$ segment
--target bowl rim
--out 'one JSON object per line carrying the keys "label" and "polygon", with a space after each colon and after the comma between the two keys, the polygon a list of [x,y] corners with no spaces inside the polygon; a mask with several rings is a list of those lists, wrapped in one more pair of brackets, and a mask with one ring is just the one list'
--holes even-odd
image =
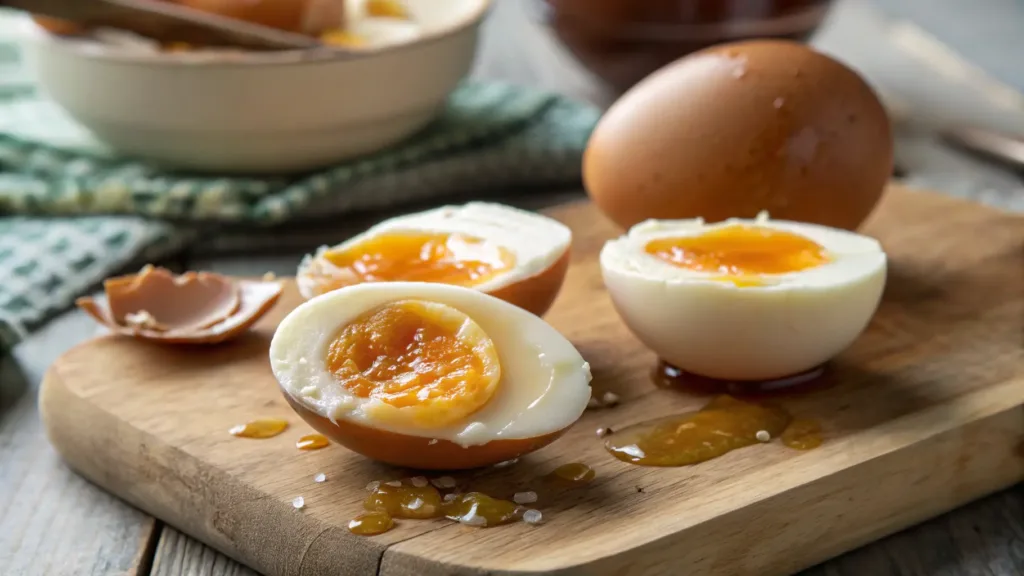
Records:
{"label": "bowl rim", "polygon": [[85,42],[79,37],[66,37],[47,31],[30,18],[25,18],[26,32],[31,41],[61,48],[79,58],[104,61],[108,63],[199,68],[239,68],[307,64],[331,64],[366,60],[385,55],[416,50],[423,46],[437,43],[479,25],[493,8],[494,0],[473,0],[477,5],[464,16],[412,41],[353,51],[336,51],[329,48],[319,48],[296,50],[232,52],[226,55],[214,55],[199,52],[153,53],[141,53]]}

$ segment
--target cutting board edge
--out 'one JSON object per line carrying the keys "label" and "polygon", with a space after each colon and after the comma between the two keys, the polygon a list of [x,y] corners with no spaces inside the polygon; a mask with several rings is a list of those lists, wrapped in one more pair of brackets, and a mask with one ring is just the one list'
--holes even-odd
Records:
{"label": "cutting board edge", "polygon": [[[270,576],[329,573],[338,570],[336,547],[353,545],[340,527],[323,525],[312,531],[297,521],[294,529],[277,529],[274,534],[286,537],[273,544],[244,538],[236,540],[217,527],[217,509],[255,503],[259,506],[288,506],[267,498],[224,473],[142,431],[122,425],[122,421],[67,386],[55,365],[45,373],[40,392],[40,412],[49,441],[72,469],[109,492],[242,563]],[[911,462],[925,448],[937,458],[966,437],[1002,436],[1022,444],[1012,450],[1024,451],[1024,421],[1018,416],[1024,406],[1020,402],[979,414],[902,447],[830,473],[804,485],[775,494],[764,500],[612,556],[551,568],[497,571],[489,567],[447,564],[405,553],[402,546],[418,537],[385,546],[366,538],[367,549],[358,555],[358,569],[382,576],[478,575],[575,574],[662,574],[659,564],[643,567],[635,556],[643,555],[644,564],[672,561],[681,545],[705,551],[717,541],[726,541],[718,533],[735,531],[738,524],[748,525],[747,514],[770,515],[773,509],[785,508],[788,499],[812,489],[837,494],[858,488],[849,476],[870,474],[870,469],[893,470],[892,462]],[[783,575],[816,564],[1024,480],[1024,458],[1016,467],[998,466],[1007,456],[993,451],[963,470],[972,479],[968,488],[956,490],[954,496],[925,507],[906,496],[923,491],[916,488],[887,494],[889,523],[882,527],[860,518],[846,518],[849,530],[839,530],[846,538],[825,549],[795,546],[787,548],[808,551],[801,557],[790,555],[784,564],[758,566],[759,573]],[[225,487],[213,495],[191,481],[182,481],[182,469],[195,470],[195,478],[208,480],[217,474]],[[100,459],[87,446],[115,439],[122,456],[107,450]],[[147,453],[144,463],[154,468],[147,474],[122,465],[140,453]],[[184,508],[213,510],[206,523],[191,521]],[[774,538],[786,537],[785,529],[799,530],[797,523],[783,524]],[[90,415],[86,418],[71,419],[54,416],[67,411]],[[723,574],[713,569],[698,569],[693,576]],[[858,534],[854,529],[864,524],[876,527]],[[266,514],[255,510],[246,516],[256,517]],[[103,468],[104,459],[118,465]],[[981,390],[966,397],[985,394],[989,390]],[[244,518],[235,517],[234,524],[244,523]],[[1006,471],[1003,475],[990,474],[994,471]]]}
{"label": "cutting board edge", "polygon": [[[666,553],[658,562],[667,563],[680,560],[675,552],[686,546],[701,550],[702,555],[726,540],[721,533],[735,533],[748,526],[750,515],[769,516],[774,509],[784,508],[790,498],[806,499],[806,491],[811,488],[831,494],[844,494],[866,486],[850,478],[872,476],[873,470],[888,471],[911,467],[910,462],[928,461],[927,453],[938,460],[969,438],[974,440],[996,438],[995,445],[1007,447],[1009,453],[978,451],[985,459],[959,469],[958,477],[969,486],[950,486],[948,499],[932,501],[931,497],[946,484],[949,477],[925,472],[920,481],[907,485],[907,489],[887,494],[884,501],[865,499],[863,503],[878,509],[878,518],[894,518],[885,525],[846,515],[840,508],[836,517],[845,519],[846,524],[834,524],[829,528],[845,538],[824,549],[787,545],[784,549],[807,551],[802,555],[771,554],[773,558],[787,560],[773,565],[759,564],[749,572],[735,572],[735,565],[722,570],[710,569],[691,563],[687,576],[722,576],[741,573],[762,576],[784,576],[812,566],[938,516],[1024,480],[1024,403],[1018,400],[924,436],[895,450],[874,456],[751,504],[617,554],[573,564],[517,570],[499,570],[492,566],[481,567],[438,563],[403,551],[403,546],[415,542],[415,538],[394,544],[385,550],[378,576],[522,576],[538,574],[576,574],[620,576],[676,574],[659,566],[649,566],[652,551]],[[781,522],[774,538],[785,539],[785,530],[800,531],[798,523]],[[993,394],[987,389],[954,399],[950,403]],[[1002,386],[1024,384],[1024,378],[1013,378]],[[929,480],[938,487],[931,490],[919,488]],[[916,494],[930,494],[928,498],[913,499]],[[1009,460],[1017,466],[999,466]],[[856,531],[864,526],[872,526],[871,530]],[[642,559],[633,558],[642,554],[649,555]]]}
{"label": "cutting board edge", "polygon": [[[40,386],[39,409],[45,432],[52,446],[71,469],[108,492],[245,565],[269,576],[284,576],[336,573],[339,568],[357,570],[349,573],[377,574],[385,547],[370,539],[356,539],[364,544],[354,562],[338,566],[338,555],[329,553],[341,547],[352,549],[353,539],[347,530],[321,523],[313,531],[308,528],[309,519],[293,513],[289,504],[277,502],[221,471],[143,431],[124,425],[118,418],[72,390],[58,373],[59,358],[45,373]],[[282,517],[294,519],[294,526],[276,526],[272,538],[263,541],[245,536],[256,532],[244,530],[247,519]],[[89,417],[69,418],[53,417],[61,412],[74,411]],[[88,450],[98,442],[105,442],[118,450]],[[266,512],[270,505],[289,509],[284,515]],[[203,510],[194,516],[207,522],[191,521],[185,509]],[[140,460],[142,465],[134,472],[123,463]],[[230,509],[235,516],[239,510],[248,510],[240,517],[221,514],[220,509]],[[228,531],[242,533],[242,538],[232,538]],[[94,339],[74,347],[87,346]]]}

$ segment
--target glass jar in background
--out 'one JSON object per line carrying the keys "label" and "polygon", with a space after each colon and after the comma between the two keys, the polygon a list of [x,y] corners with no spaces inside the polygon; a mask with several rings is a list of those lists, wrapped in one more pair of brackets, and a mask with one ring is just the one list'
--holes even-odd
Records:
{"label": "glass jar in background", "polygon": [[770,37],[806,41],[824,20],[832,0],[534,0],[540,19],[580,63],[618,92],[623,92],[650,73],[685,55],[714,44],[745,39]]}

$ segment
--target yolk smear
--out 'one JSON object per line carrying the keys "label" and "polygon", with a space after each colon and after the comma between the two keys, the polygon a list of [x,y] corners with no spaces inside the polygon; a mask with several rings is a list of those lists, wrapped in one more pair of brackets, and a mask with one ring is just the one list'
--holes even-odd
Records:
{"label": "yolk smear", "polygon": [[325,32],[320,35],[321,42],[330,45],[352,48],[360,48],[365,47],[368,43],[366,39],[349,31],[339,29]]}
{"label": "yolk smear", "polygon": [[383,419],[402,420],[423,427],[443,426],[463,419],[485,405],[493,395],[500,379],[500,365],[494,344],[480,326],[462,312],[444,304],[415,300],[406,300],[388,304],[364,314],[345,327],[331,344],[326,357],[328,367],[344,388],[356,396],[382,401],[373,416]]}
{"label": "yolk smear", "polygon": [[443,283],[471,287],[484,283],[512,269],[516,262],[514,254],[505,248],[480,238],[459,234],[407,232],[395,232],[377,235],[343,251],[329,251],[322,256],[327,261],[309,271],[318,285],[316,291],[322,293],[360,282],[411,281]]}
{"label": "yolk smear", "polygon": [[757,275],[790,273],[820,266],[831,260],[825,248],[806,237],[786,231],[751,225],[729,225],[694,236],[660,238],[648,242],[644,248],[647,253],[676,266],[699,272],[706,272],[718,275],[717,279],[733,282],[739,286],[753,286],[760,285]]}

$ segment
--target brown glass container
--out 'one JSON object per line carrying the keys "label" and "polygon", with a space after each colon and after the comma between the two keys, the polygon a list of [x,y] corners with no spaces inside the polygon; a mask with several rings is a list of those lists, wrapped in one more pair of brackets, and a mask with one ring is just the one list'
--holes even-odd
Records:
{"label": "brown glass container", "polygon": [[753,38],[781,38],[804,41],[816,30],[825,17],[831,4],[831,0],[533,0],[538,16],[580,63],[621,93],[652,72],[685,55],[714,44]]}

